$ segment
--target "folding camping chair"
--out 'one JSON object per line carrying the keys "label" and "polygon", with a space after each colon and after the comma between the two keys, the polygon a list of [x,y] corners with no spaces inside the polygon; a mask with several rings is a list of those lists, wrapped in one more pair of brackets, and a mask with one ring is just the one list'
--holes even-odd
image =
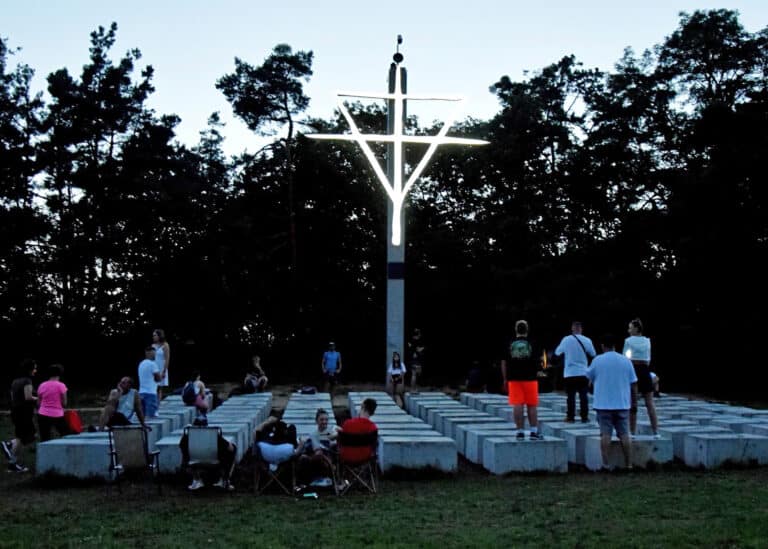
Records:
{"label": "folding camping chair", "polygon": [[341,496],[354,487],[357,486],[371,493],[377,493],[378,459],[378,432],[374,431],[367,433],[351,433],[340,431],[337,441],[338,445],[338,477],[342,483],[339,487],[338,492]]}
{"label": "folding camping chair", "polygon": [[114,426],[109,429],[110,476],[121,491],[120,480],[127,471],[137,471],[149,474],[157,485],[159,494],[162,490],[159,481],[159,450],[149,452],[148,447],[147,430],[142,426]]}
{"label": "folding camping chair", "polygon": [[253,444],[254,470],[254,493],[258,495],[262,494],[268,488],[273,485],[277,487],[287,495],[293,495],[296,488],[296,462],[298,458],[295,454],[288,459],[277,464],[266,461],[263,456],[259,446],[259,441]]}

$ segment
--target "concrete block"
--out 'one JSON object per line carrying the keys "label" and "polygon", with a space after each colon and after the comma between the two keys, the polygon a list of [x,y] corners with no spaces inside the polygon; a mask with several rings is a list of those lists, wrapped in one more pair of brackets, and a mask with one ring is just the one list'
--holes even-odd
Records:
{"label": "concrete block", "polygon": [[691,434],[702,433],[730,433],[728,429],[721,427],[706,425],[683,425],[673,426],[665,424],[659,428],[659,433],[665,438],[671,438],[673,445],[673,453],[674,457],[680,460],[684,460],[684,446],[685,438]]}
{"label": "concrete block", "polygon": [[456,445],[452,439],[440,436],[418,437],[405,436],[401,437],[380,437],[378,453],[379,465],[382,471],[386,472],[394,467],[399,467],[409,469],[420,469],[429,467],[446,472],[456,472],[458,465]]}
{"label": "concrete block", "polygon": [[754,464],[763,465],[768,464],[768,437],[750,434],[721,434],[715,433],[705,434],[692,434],[686,437],[684,449],[684,460],[687,465],[692,467],[715,468],[729,462],[740,464]]}
{"label": "concrete block", "polygon": [[584,465],[585,461],[585,450],[587,438],[599,435],[599,428],[593,425],[573,424],[568,428],[561,429],[558,436],[566,441],[568,453],[568,461],[575,464]]}
{"label": "concrete block", "polygon": [[482,464],[483,456],[483,444],[486,438],[499,437],[505,438],[514,437],[516,434],[516,428],[510,424],[495,424],[473,425],[462,426],[463,438],[463,452],[460,446],[459,450],[464,455],[466,459],[474,463]]}
{"label": "concrete block", "polygon": [[103,433],[101,437],[82,437],[78,436],[61,438],[39,443],[36,449],[36,475],[50,474],[74,476],[82,479],[94,477],[109,478],[109,440]]}
{"label": "concrete block", "polygon": [[711,421],[711,425],[726,428],[734,432],[741,433],[746,432],[746,427],[753,425],[764,425],[768,426],[768,421],[757,417],[731,416],[725,416],[722,418],[716,418]]}
{"label": "concrete block", "polygon": [[[668,438],[657,439],[651,436],[637,435],[631,442],[631,461],[633,466],[645,468],[654,463],[660,464],[672,461],[673,457],[673,451],[672,440]],[[598,471],[602,466],[602,459],[600,447],[600,435],[585,438],[585,465],[589,470]],[[624,466],[624,457],[620,441],[614,436],[611,441],[608,454],[608,466],[620,468]]]}
{"label": "concrete block", "polygon": [[527,439],[519,441],[512,437],[488,437],[483,442],[483,453],[482,462],[484,467],[492,473],[500,475],[512,472],[527,472],[542,471],[563,473],[567,472],[567,446],[563,439],[552,438],[534,441]]}
{"label": "concrete block", "polygon": [[[686,419],[680,419],[678,420],[667,420],[663,422],[659,421],[659,427],[663,426],[667,426],[671,427],[676,426],[692,426],[699,425],[697,422]],[[637,420],[637,434],[642,435],[654,435],[649,419]]]}
{"label": "concrete block", "polygon": [[453,416],[443,418],[443,434],[455,440],[460,452],[462,447],[458,445],[458,434],[457,430],[459,426],[469,424],[477,425],[482,424],[501,425],[510,427],[512,426],[509,422],[505,421],[500,418],[486,415],[478,416]]}

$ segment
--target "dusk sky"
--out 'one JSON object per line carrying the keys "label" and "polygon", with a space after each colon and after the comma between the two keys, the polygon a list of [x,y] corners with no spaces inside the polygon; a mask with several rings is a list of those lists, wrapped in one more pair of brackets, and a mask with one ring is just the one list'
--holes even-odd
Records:
{"label": "dusk sky", "polygon": [[[314,51],[313,75],[305,91],[312,98],[308,115],[331,118],[338,90],[383,92],[398,33],[405,38],[401,50],[405,57],[411,94],[464,95],[463,115],[489,119],[499,110],[497,101],[487,88],[505,74],[518,81],[525,78],[524,70],[533,72],[572,53],[586,67],[610,70],[628,45],[638,53],[660,42],[677,28],[680,11],[721,8],[736,9],[747,32],[756,32],[768,26],[768,2],[764,0],[718,1],[646,0],[640,3],[603,0],[524,2],[505,0],[435,0],[376,2],[344,0],[273,2],[260,1],[136,0],[130,2],[27,0],[3,2],[0,34],[12,48],[22,49],[9,59],[9,69],[22,62],[35,69],[34,89],[43,91],[47,74],[64,66],[78,79],[83,65],[88,62],[89,33],[114,21],[118,24],[117,42],[111,57],[116,60],[131,48],[141,49],[141,63],[154,65],[156,91],[148,103],[160,114],[176,113],[183,120],[177,129],[179,141],[194,145],[211,112],[219,111],[227,125],[225,151],[230,154],[256,149],[263,142],[232,117],[228,103],[214,86],[217,79],[234,69],[234,56],[259,66],[277,43],[288,43],[293,49]],[[415,111],[423,125],[440,116],[440,112],[423,107]]]}

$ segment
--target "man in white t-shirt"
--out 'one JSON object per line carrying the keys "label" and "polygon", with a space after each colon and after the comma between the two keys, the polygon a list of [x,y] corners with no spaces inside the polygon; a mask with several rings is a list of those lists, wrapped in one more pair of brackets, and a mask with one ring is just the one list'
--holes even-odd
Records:
{"label": "man in white t-shirt", "polygon": [[151,346],[145,347],[145,358],[139,365],[138,369],[139,391],[139,396],[143,413],[146,418],[153,418],[157,416],[159,404],[157,394],[158,382],[164,378],[161,369],[155,361],[155,349]]}
{"label": "man in white t-shirt", "polygon": [[609,469],[608,460],[608,454],[612,433],[614,429],[620,441],[624,455],[626,468],[631,468],[631,441],[629,431],[629,412],[631,405],[631,396],[632,386],[637,383],[637,378],[631,361],[621,354],[615,351],[616,339],[611,335],[604,335],[600,340],[603,353],[594,359],[586,374],[594,386],[593,405],[596,411],[601,435],[601,452],[603,464],[603,469]]}

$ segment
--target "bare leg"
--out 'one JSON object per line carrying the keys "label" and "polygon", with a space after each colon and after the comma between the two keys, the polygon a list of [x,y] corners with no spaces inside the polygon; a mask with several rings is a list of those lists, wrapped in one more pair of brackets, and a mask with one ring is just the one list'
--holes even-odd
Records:
{"label": "bare leg", "polygon": [[629,435],[626,434],[619,437],[623,453],[624,453],[625,465],[626,468],[630,468],[632,464],[631,457],[631,439]]}
{"label": "bare leg", "polygon": [[514,405],[513,410],[513,415],[516,426],[518,430],[522,430],[524,426],[524,420],[523,405]]}
{"label": "bare leg", "polygon": [[632,435],[636,434],[637,418],[638,394],[637,388],[636,384],[633,383],[631,393],[631,405],[629,417],[629,422],[630,432]]}
{"label": "bare leg", "polygon": [[537,406],[532,406],[528,405],[527,408],[529,425],[532,431],[534,428],[538,429],[538,421]]}
{"label": "bare leg", "polygon": [[604,468],[609,468],[609,462],[608,458],[609,454],[609,450],[611,439],[611,434],[601,434],[600,445],[601,452],[602,462]]}
{"label": "bare leg", "polygon": [[654,402],[652,393],[647,393],[643,395],[643,396],[651,424],[652,430],[654,435],[658,433],[658,421]]}

